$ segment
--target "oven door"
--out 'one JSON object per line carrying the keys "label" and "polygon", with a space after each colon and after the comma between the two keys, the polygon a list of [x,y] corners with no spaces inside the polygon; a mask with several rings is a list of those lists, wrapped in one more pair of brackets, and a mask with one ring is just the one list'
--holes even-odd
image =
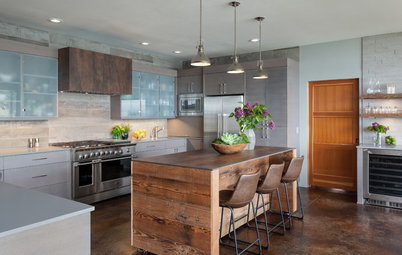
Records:
{"label": "oven door", "polygon": [[99,168],[99,163],[93,162],[89,162],[85,163],[74,163],[73,168],[73,192],[74,190],[73,198],[77,198],[89,195],[96,193],[96,180],[97,168]]}
{"label": "oven door", "polygon": [[118,158],[114,159],[102,160],[100,166],[99,170],[98,183],[98,192],[116,189],[125,186],[130,186],[131,182],[131,162],[132,156]]}

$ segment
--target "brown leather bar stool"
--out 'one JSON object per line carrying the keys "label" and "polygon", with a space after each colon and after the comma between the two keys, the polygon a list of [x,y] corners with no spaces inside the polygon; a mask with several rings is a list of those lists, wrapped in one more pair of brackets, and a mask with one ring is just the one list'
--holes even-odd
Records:
{"label": "brown leather bar stool", "polygon": [[[282,225],[283,229],[282,236],[285,232],[285,224],[284,219],[279,192],[279,188],[284,168],[284,163],[280,164],[274,164],[270,166],[265,176],[259,183],[257,190],[258,197],[257,200],[256,211],[261,208],[263,208],[264,222],[258,221],[259,224],[263,223],[265,228],[259,228],[259,230],[265,230],[267,237],[267,246],[261,246],[265,249],[268,249],[270,245],[269,237],[269,233],[274,231],[274,230]],[[275,190],[277,195],[281,218],[280,222],[276,224],[269,224],[267,219],[266,206],[269,205],[271,209],[272,203],[272,198]],[[263,196],[265,193],[270,195],[269,201],[266,203]],[[261,197],[262,205],[259,206],[259,201]],[[269,230],[269,225],[273,227]],[[249,214],[247,220],[247,222],[249,218]]]}
{"label": "brown leather bar stool", "polygon": [[[230,247],[235,248],[237,255],[241,254],[250,248],[258,243],[259,249],[259,254],[263,254],[262,253],[261,243],[259,234],[257,221],[253,199],[256,192],[257,187],[260,175],[260,171],[256,172],[257,173],[241,175],[236,185],[234,190],[224,190],[220,191],[219,196],[219,203],[222,208],[221,213],[221,220],[219,234],[219,241],[221,245]],[[254,218],[256,226],[257,238],[254,242],[248,242],[240,240],[237,240],[235,224],[236,222],[245,217],[245,216],[235,220],[233,208],[240,208],[250,204],[251,203],[254,214]],[[232,226],[233,230],[235,246],[227,244],[222,241],[222,229],[224,208],[228,208],[231,212],[229,227],[229,238]],[[247,244],[249,245],[244,249],[239,252],[238,243],[239,242]]]}
{"label": "brown leather bar stool", "polygon": [[[283,176],[282,177],[281,182],[284,184],[287,201],[287,206],[288,210],[285,214],[288,216],[289,220],[289,230],[292,226],[292,218],[303,219],[304,217],[304,213],[299,184],[299,178],[301,171],[304,158],[304,156],[300,156],[302,157],[294,158],[292,159],[287,170]],[[289,199],[288,195],[287,184],[290,183],[295,182],[293,181],[297,181],[297,192],[298,200],[300,204],[300,207],[294,212],[290,212]],[[299,211],[299,210],[299,208],[301,212],[301,216],[295,216],[293,215]]]}

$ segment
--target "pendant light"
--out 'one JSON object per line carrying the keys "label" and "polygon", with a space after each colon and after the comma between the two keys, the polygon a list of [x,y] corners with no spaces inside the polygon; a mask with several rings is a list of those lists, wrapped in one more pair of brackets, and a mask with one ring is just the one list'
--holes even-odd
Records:
{"label": "pendant light", "polygon": [[240,73],[244,73],[244,70],[242,66],[238,62],[237,50],[236,39],[236,26],[237,18],[236,7],[240,5],[240,3],[235,1],[234,2],[230,2],[230,4],[233,8],[234,6],[234,50],[233,63],[231,64],[227,70],[227,73],[234,73],[232,74]]}
{"label": "pendant light", "polygon": [[204,49],[202,41],[202,0],[200,0],[200,40],[199,42],[197,55],[192,58],[191,63],[192,66],[210,66],[211,64],[211,63],[208,57],[206,57],[204,53]]}
{"label": "pendant light", "polygon": [[264,19],[264,17],[256,17],[255,20],[259,21],[259,60],[257,66],[258,67],[256,72],[253,76],[253,79],[266,79],[268,78],[268,74],[263,70],[263,63],[261,55],[261,24]]}

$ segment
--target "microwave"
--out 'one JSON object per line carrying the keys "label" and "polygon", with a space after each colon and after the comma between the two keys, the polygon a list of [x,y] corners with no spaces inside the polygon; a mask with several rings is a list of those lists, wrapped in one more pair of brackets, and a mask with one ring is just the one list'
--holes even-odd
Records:
{"label": "microwave", "polygon": [[203,114],[203,94],[199,93],[195,94],[180,94],[178,97],[178,112],[179,116],[202,116]]}

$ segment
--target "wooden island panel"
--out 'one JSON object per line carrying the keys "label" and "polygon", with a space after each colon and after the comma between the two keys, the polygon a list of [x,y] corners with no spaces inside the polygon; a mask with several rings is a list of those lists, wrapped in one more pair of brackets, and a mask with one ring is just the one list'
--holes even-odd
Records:
{"label": "wooden island panel", "polygon": [[[270,147],[256,147],[255,151],[246,151],[232,155],[220,155],[212,150],[203,150],[146,158],[135,159],[132,164],[132,246],[140,248],[158,254],[219,254],[219,227],[220,221],[219,190],[233,188],[241,174],[250,173],[260,170],[265,174],[270,164],[283,160],[290,161],[296,154],[295,150],[290,148]],[[236,209],[236,217],[247,212],[247,207]],[[229,217],[225,217],[224,225],[226,225]],[[227,234],[227,227],[223,227],[223,232]]]}

